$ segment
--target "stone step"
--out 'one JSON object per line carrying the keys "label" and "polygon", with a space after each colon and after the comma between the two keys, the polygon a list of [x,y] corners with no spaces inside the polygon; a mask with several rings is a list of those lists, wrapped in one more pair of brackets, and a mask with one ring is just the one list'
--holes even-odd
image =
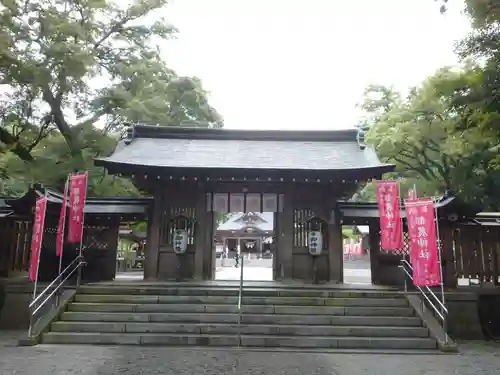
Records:
{"label": "stone step", "polygon": [[60,321],[52,324],[51,328],[53,332],[61,332],[126,333],[151,333],[202,334],[236,334],[240,332],[245,335],[255,334],[259,335],[308,336],[343,336],[361,337],[365,336],[372,337],[429,337],[429,329],[422,327],[367,326],[315,326],[293,325],[274,325],[200,324],[156,323],[150,323],[82,322]]}
{"label": "stone step", "polygon": [[47,344],[71,344],[136,345],[188,346],[229,346],[233,347],[238,345],[252,347],[277,347],[284,348],[289,347],[300,348],[379,349],[436,349],[436,344],[434,340],[427,338],[350,337],[300,336],[301,337],[285,336],[234,335],[209,335],[187,334],[164,334],[142,333],[98,333],[64,332],[50,332],[42,335],[42,343]]}
{"label": "stone step", "polygon": [[[386,307],[409,307],[407,300],[403,298],[358,298],[354,297],[342,298],[321,298],[299,297],[253,297],[243,296],[242,301],[242,305],[284,305],[307,306],[341,306]],[[238,301],[238,297],[210,296],[174,296],[152,295],[124,295],[116,294],[110,295],[88,294],[77,294],[74,299],[76,302],[97,303],[153,304],[201,304],[236,305]]]}
{"label": "stone step", "polygon": [[216,304],[237,305],[238,297],[212,296],[170,296],[148,295],[125,295],[117,294],[113,295],[87,294],[77,294],[74,299],[75,302],[92,303],[108,303],[143,304],[156,304],[160,303],[171,304],[184,304],[188,303],[197,304]]}
{"label": "stone step", "polygon": [[[267,314],[315,315],[356,315],[363,316],[367,315],[372,316],[411,316],[415,313],[408,307],[349,307],[327,306],[303,306],[281,305],[243,305],[241,308],[242,313]],[[83,303],[79,302],[69,304],[68,311],[83,312],[123,312],[168,313],[172,312],[189,313],[214,313],[237,314],[239,308],[235,305],[212,305],[190,304],[126,304],[104,303]]]}
{"label": "stone step", "polygon": [[[371,326],[421,326],[421,320],[414,316],[363,316],[305,315],[275,314],[243,314],[240,321],[245,324],[281,324],[314,325],[345,325],[352,326],[356,325]],[[69,311],[62,314],[61,320],[66,321],[121,322],[176,322],[180,324],[185,323],[238,323],[238,314],[192,313],[144,313],[106,312],[73,312]]]}
{"label": "stone step", "polygon": [[[112,295],[116,294],[127,295],[153,295],[157,296],[161,295],[182,296],[238,296],[239,291],[239,287],[211,287],[201,286],[197,287],[193,286],[189,287],[167,286],[123,286],[117,285],[111,286],[89,285],[79,287],[79,294],[91,294]],[[363,298],[404,298],[404,294],[398,291],[388,290],[352,290],[340,289],[299,287],[295,288],[288,287],[266,288],[259,288],[245,287],[242,293],[246,296],[279,297],[302,297],[327,298],[331,297],[344,298],[354,297]]]}

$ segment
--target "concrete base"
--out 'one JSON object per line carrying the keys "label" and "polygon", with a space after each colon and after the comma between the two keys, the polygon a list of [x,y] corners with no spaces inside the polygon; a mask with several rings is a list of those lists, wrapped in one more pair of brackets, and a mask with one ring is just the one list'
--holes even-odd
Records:
{"label": "concrete base", "polygon": [[33,286],[23,281],[16,280],[12,281],[5,280],[3,283],[4,285],[4,300],[3,307],[0,308],[0,329],[18,330],[19,329],[27,329],[29,322],[29,316],[28,306],[33,297]]}
{"label": "concrete base", "polygon": [[445,352],[458,352],[458,346],[445,330],[443,321],[438,321],[435,315],[435,312],[425,308],[423,303],[424,297],[416,294],[409,294],[407,298],[410,304],[419,317],[423,320],[424,326],[428,328],[432,337],[436,339],[439,349]]}
{"label": "concrete base", "polygon": [[[448,317],[448,332],[454,339],[484,339],[478,312],[478,298],[480,293],[485,292],[484,288],[479,290],[459,292],[459,291],[446,293],[446,304],[449,312]],[[500,293],[500,289],[495,292]]]}

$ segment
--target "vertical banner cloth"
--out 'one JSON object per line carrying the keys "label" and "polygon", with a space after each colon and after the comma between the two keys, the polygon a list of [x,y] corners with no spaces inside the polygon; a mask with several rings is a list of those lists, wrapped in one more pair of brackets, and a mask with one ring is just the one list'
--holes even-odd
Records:
{"label": "vertical banner cloth", "polygon": [[71,174],[69,181],[69,213],[68,234],[67,239],[69,243],[76,243],[81,242],[83,233],[83,214],[86,196],[87,178],[87,172],[82,174]]}
{"label": "vertical banner cloth", "polygon": [[35,211],[32,231],[31,252],[30,264],[29,273],[29,280],[34,282],[37,278],[39,259],[43,239],[44,227],[45,216],[47,203],[47,197],[42,197],[37,199],[35,207]]}
{"label": "vertical banner cloth", "polygon": [[431,286],[440,285],[441,279],[441,275],[439,267],[437,240],[434,205],[432,200],[410,200],[405,202],[409,235],[410,239],[410,261],[413,267],[413,281],[416,286]]}
{"label": "vertical banner cloth", "polygon": [[64,231],[66,215],[67,207],[67,201],[68,187],[66,182],[64,189],[63,199],[61,204],[61,208],[59,220],[57,229],[56,242],[56,256],[62,256],[63,252],[64,238]]}
{"label": "vertical banner cloth", "polygon": [[402,225],[400,214],[398,181],[376,181],[376,194],[379,212],[381,235],[381,247],[385,250],[395,250],[402,249],[404,246],[403,242]]}

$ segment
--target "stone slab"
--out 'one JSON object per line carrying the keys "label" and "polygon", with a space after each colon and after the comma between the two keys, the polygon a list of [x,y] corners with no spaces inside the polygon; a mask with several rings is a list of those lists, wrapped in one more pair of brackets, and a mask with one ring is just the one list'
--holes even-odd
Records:
{"label": "stone slab", "polygon": [[403,317],[410,317],[415,315],[414,310],[408,307],[373,307],[367,306],[369,307],[345,307],[345,316],[382,316]]}
{"label": "stone slab", "polygon": [[165,334],[143,333],[85,333],[63,332],[51,332],[43,335],[42,340],[43,344],[68,344],[79,345],[83,344],[116,345],[140,345],[183,346],[238,346],[239,338],[237,335],[213,335]]}
{"label": "stone slab", "polygon": [[[119,345],[141,345],[188,346],[237,346],[239,342],[239,335],[212,335],[178,334],[132,333],[96,333],[53,332],[43,335],[42,342],[46,344],[96,344]],[[432,349],[437,347],[434,340],[422,338],[355,338],[315,336],[290,337],[286,336],[275,336],[241,335],[241,346],[258,347],[283,347],[306,348],[336,348],[351,349],[362,348],[385,349]]]}
{"label": "stone slab", "polygon": [[403,338],[371,337],[367,338],[351,337],[338,338],[338,348],[343,349],[437,349],[436,341],[430,338]]}
{"label": "stone slab", "polygon": [[[369,306],[361,307],[317,306],[268,305],[243,305],[241,308],[243,313],[282,314],[307,315],[351,315],[364,316],[368,315],[373,316],[413,316],[413,310],[407,307],[373,307]],[[236,304],[232,305],[226,304],[209,304],[205,305],[201,304],[162,303],[158,304],[153,303],[137,304],[115,303],[87,303],[79,302],[77,303],[71,303],[68,307],[68,311],[79,312],[160,312],[211,313],[238,313],[238,308]]]}
{"label": "stone slab", "polygon": [[159,296],[159,303],[172,303],[170,304],[179,303],[183,303],[183,304],[187,303],[208,304],[223,304],[236,305],[238,302],[238,297],[216,296]]}
{"label": "stone slab", "polygon": [[238,316],[235,314],[211,314],[207,313],[203,314],[191,314],[175,313],[163,314],[160,313],[156,314],[149,314],[149,320],[152,322],[167,322],[190,323],[238,323]]}
{"label": "stone slab", "polygon": [[140,322],[149,322],[149,314],[145,313],[109,313],[87,312],[66,312],[62,314],[61,321],[77,321],[84,322],[88,321],[92,322],[129,322],[133,321]]}
{"label": "stone slab", "polygon": [[123,295],[119,294],[109,295],[103,295],[77,294],[74,299],[75,302],[92,303],[131,303],[136,304],[153,303],[159,303],[159,296],[141,295]]}
{"label": "stone slab", "polygon": [[42,343],[47,344],[89,344],[112,345],[137,345],[141,344],[141,336],[139,335],[116,333],[87,333],[77,332],[79,333],[71,332],[50,332],[42,335]]}
{"label": "stone slab", "polygon": [[217,334],[231,334],[262,335],[301,336],[341,336],[364,337],[429,337],[429,332],[427,328],[421,327],[343,326],[314,326],[292,325],[256,325],[218,324],[185,323],[181,324],[175,323],[128,323],[90,322],[72,322],[65,321],[53,323],[52,332],[73,332],[132,333],[160,333]]}

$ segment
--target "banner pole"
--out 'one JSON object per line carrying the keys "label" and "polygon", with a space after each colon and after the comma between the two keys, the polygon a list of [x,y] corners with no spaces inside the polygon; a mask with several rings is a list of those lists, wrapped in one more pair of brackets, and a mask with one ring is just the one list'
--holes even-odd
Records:
{"label": "banner pole", "polygon": [[66,202],[68,200],[69,182],[69,175],[68,173],[66,180],[64,190],[63,200],[62,204],[64,207],[64,211],[60,213],[63,215],[63,219],[61,229],[61,240],[60,238],[61,244],[61,252],[59,262],[59,269],[58,274],[60,275],[62,270],[62,266],[64,242],[65,231],[66,213],[67,209]]}
{"label": "banner pole", "polygon": [[[82,215],[82,225],[80,242],[79,247],[79,257],[81,257],[83,252],[83,236],[85,221],[85,214],[84,212],[87,198],[88,178],[88,172],[83,173],[86,175],[85,182],[85,195],[83,204]],[[78,266],[77,285],[78,286],[80,286],[81,281],[82,277],[82,268]]]}
{"label": "banner pole", "polygon": [[[437,205],[436,207],[437,199],[433,198],[433,203],[435,218],[436,233],[438,250],[438,256],[440,276],[440,283],[441,293],[442,305],[446,307],[445,300],[444,281],[443,277],[442,258],[442,249],[440,236],[439,223]],[[445,333],[445,343],[449,342],[448,341],[446,317],[446,313],[442,307],[441,311],[444,318],[443,322]]]}
{"label": "banner pole", "polygon": [[[400,217],[401,229],[402,234],[401,232],[403,243],[403,259],[407,260],[406,259],[407,254],[406,253],[404,247],[405,243],[404,228],[404,223],[403,218],[401,212],[405,207],[404,204],[404,200],[401,194],[401,184],[399,179],[397,180],[398,190],[398,208]],[[405,291],[407,290],[406,283],[406,275],[405,278]]]}

